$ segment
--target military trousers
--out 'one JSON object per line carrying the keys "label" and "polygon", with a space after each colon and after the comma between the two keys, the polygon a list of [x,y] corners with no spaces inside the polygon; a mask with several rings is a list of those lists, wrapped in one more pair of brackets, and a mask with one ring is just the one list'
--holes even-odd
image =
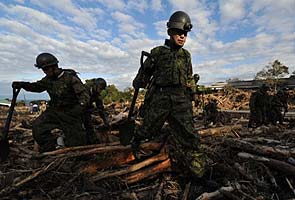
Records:
{"label": "military trousers", "polygon": [[203,154],[200,151],[198,147],[199,143],[199,140],[197,135],[193,133],[193,122],[192,103],[189,95],[184,88],[164,88],[158,87],[149,98],[150,98],[145,108],[144,114],[143,123],[135,132],[135,138],[142,140],[156,136],[153,134],[159,133],[165,122],[167,121],[172,130],[172,136],[176,144],[175,145],[180,147],[176,152],[179,162],[185,162],[187,167],[197,176],[202,176],[204,172],[204,168],[205,162]]}
{"label": "military trousers", "polygon": [[86,142],[86,138],[82,120],[82,108],[79,104],[69,108],[58,108],[50,107],[43,112],[33,123],[32,133],[35,140],[40,146],[40,151],[50,151],[55,149],[56,143],[56,136],[52,134],[52,130],[57,128],[62,130],[65,136],[64,142],[66,146],[75,146],[84,145]]}

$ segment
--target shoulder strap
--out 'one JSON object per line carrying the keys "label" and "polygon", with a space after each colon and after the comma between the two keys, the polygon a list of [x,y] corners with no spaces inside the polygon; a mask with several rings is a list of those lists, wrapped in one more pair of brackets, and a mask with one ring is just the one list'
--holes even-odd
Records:
{"label": "shoulder strap", "polygon": [[78,75],[79,73],[72,69],[63,69],[63,71],[72,75],[78,77]]}

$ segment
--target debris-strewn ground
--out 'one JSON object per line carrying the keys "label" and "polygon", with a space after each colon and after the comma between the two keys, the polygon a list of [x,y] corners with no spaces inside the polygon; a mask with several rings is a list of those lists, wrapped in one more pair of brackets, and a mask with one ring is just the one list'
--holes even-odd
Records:
{"label": "debris-strewn ground", "polygon": [[[287,121],[281,126],[265,126],[254,129],[247,129],[247,118],[241,117],[229,118],[224,125],[220,123],[215,126],[204,128],[202,119],[199,115],[194,118],[196,132],[200,134],[200,141],[202,148],[206,154],[208,164],[207,171],[203,179],[187,178],[182,176],[181,163],[175,163],[170,146],[170,137],[161,137],[154,141],[145,142],[142,146],[144,157],[140,160],[135,159],[129,146],[120,146],[118,137],[120,124],[125,122],[127,115],[127,104],[113,104],[106,106],[112,117],[112,129],[107,129],[102,126],[99,117],[94,118],[101,144],[62,149],[40,154],[32,138],[31,123],[38,115],[30,115],[26,107],[17,107],[17,114],[13,116],[9,137],[11,153],[8,160],[0,164],[0,199],[113,199],[154,199],[158,200],[163,199],[204,199],[254,199],[295,199],[295,131],[292,121]],[[242,91],[221,95],[209,94],[218,98],[219,106],[227,105],[226,109],[234,109],[233,105],[239,108],[247,109],[247,101],[249,94]],[[0,117],[2,127],[7,116],[2,109]],[[169,135],[169,128],[164,128],[162,132]],[[239,98],[240,104],[234,102]]]}

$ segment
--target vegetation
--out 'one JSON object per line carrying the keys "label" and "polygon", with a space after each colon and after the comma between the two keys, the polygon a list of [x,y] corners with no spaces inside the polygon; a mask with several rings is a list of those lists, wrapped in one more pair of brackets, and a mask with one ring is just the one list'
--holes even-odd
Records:
{"label": "vegetation", "polygon": [[261,79],[267,80],[267,81],[270,85],[274,85],[275,90],[276,89],[278,82],[279,78],[281,78],[285,76],[290,73],[289,72],[288,67],[283,64],[278,60],[276,60],[272,63],[270,63],[267,65],[260,71],[256,74],[255,79],[256,80],[263,80]]}
{"label": "vegetation", "polygon": [[108,104],[114,102],[123,102],[130,101],[132,100],[133,88],[130,87],[125,89],[123,92],[118,90],[115,85],[108,85],[107,87],[101,94],[105,104]]}

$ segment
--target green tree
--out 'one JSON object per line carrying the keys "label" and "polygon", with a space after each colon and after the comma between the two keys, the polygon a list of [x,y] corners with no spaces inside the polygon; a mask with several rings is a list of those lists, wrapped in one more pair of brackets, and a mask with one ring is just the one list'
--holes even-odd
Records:
{"label": "green tree", "polygon": [[118,90],[115,85],[108,85],[105,90],[102,91],[101,95],[104,101],[104,103],[108,104],[114,102],[123,102],[130,101],[132,98],[133,88],[126,88],[123,92]]}
{"label": "green tree", "polygon": [[274,85],[275,91],[279,80],[279,78],[281,78],[288,74],[289,74],[289,72],[288,67],[283,64],[278,60],[276,60],[272,63],[270,63],[264,67],[261,71],[258,72],[255,77],[255,80],[265,80],[271,84],[272,85]]}

